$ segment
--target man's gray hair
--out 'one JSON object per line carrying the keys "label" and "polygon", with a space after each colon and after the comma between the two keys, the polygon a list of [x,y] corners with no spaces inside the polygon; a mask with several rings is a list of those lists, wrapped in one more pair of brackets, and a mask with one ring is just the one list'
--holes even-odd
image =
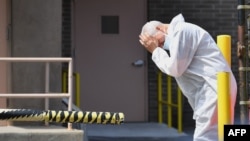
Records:
{"label": "man's gray hair", "polygon": [[148,22],[142,27],[141,34],[145,34],[146,33],[150,35],[151,36],[153,36],[157,33],[158,29],[157,31],[156,27],[164,23],[160,22],[161,21],[150,21]]}

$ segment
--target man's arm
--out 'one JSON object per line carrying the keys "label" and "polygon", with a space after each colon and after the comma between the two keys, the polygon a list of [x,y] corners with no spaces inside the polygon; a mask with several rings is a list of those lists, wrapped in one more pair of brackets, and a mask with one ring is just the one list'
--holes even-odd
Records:
{"label": "man's arm", "polygon": [[174,77],[176,77],[180,76],[185,72],[192,60],[197,48],[198,44],[199,41],[194,39],[197,35],[192,31],[190,31],[189,27],[184,27],[184,29],[182,25],[181,29],[176,30],[173,37],[172,36],[170,47],[169,46],[171,56],[168,55],[165,50],[164,50],[160,48],[155,49],[152,54],[152,59],[159,69],[165,73]]}

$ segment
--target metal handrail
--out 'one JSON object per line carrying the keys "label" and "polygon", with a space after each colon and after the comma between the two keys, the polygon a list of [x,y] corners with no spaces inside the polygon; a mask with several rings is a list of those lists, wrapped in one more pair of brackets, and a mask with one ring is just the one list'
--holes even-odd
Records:
{"label": "metal handrail", "polygon": [[174,106],[177,110],[177,114],[178,130],[179,133],[183,132],[182,116],[183,112],[182,105],[182,95],[181,91],[179,87],[177,89],[177,104],[173,103],[172,98],[172,87],[171,89],[172,80],[171,82],[172,77],[168,75],[167,76],[167,100],[163,100],[162,82],[162,74],[163,74],[160,70],[158,73],[158,122],[161,123],[163,122],[163,105],[165,104],[167,107],[167,114],[168,118],[167,119],[167,123],[169,127],[172,127],[172,109]]}
{"label": "metal handrail", "polygon": [[[45,72],[45,93],[0,93],[0,98],[6,97],[7,98],[45,98],[45,110],[48,110],[49,108],[49,98],[59,98],[66,97],[69,99],[68,110],[71,111],[72,109],[72,81],[73,73],[72,68],[73,63],[72,62],[72,58],[50,57],[0,57],[0,61],[9,62],[44,62],[46,63]],[[49,63],[52,62],[64,62],[68,63],[68,91],[65,93],[49,93]],[[72,129],[72,124],[70,123],[68,123],[68,129]]]}
{"label": "metal handrail", "polygon": [[64,93],[52,93],[48,94],[40,93],[20,93],[10,94],[4,93],[0,93],[0,97],[16,98],[59,98],[70,97],[70,94]]}

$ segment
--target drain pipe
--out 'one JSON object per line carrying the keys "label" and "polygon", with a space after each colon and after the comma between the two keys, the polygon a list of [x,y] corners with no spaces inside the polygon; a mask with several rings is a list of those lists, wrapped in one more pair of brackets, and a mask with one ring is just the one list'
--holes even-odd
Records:
{"label": "drain pipe", "polygon": [[248,105],[244,104],[244,102],[248,100],[248,92],[247,73],[248,69],[247,68],[247,57],[246,59],[248,53],[246,53],[245,38],[245,8],[246,10],[245,4],[245,0],[238,0],[238,8],[237,6],[238,14],[238,36],[237,51],[239,70],[239,87],[240,105],[240,116],[241,124],[247,124],[249,119],[248,116]]}

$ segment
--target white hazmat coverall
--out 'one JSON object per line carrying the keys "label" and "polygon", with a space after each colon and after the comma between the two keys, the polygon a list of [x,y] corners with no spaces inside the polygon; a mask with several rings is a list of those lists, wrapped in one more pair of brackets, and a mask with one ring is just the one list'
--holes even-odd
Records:
{"label": "white hazmat coverall", "polygon": [[153,51],[152,55],[152,59],[159,69],[163,72],[175,78],[182,92],[187,98],[194,112],[193,116],[196,125],[194,133],[194,141],[218,141],[218,130],[217,125],[218,121],[217,114],[217,72],[230,72],[231,76],[230,87],[231,109],[232,119],[233,117],[237,90],[237,86],[235,78],[227,62],[224,58],[217,45],[211,36],[205,30],[198,26],[190,23],[185,22],[182,13],[173,18],[169,25],[168,30],[168,35],[171,41],[169,47],[170,56],[168,55],[164,49],[158,47]]}

